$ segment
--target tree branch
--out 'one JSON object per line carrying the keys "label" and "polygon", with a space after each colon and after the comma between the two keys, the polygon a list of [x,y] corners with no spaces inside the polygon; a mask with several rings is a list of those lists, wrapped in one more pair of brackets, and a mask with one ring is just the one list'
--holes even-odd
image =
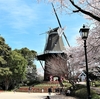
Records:
{"label": "tree branch", "polygon": [[81,12],[87,15],[100,22],[100,17],[97,16],[89,12],[82,9],[78,6],[75,4],[73,0],[70,0],[71,4],[75,7]]}

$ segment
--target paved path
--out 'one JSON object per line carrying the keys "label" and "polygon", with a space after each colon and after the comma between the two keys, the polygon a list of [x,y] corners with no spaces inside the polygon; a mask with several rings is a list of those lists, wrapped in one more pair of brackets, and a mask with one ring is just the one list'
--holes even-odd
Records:
{"label": "paved path", "polygon": [[96,91],[96,93],[100,95],[100,88],[98,87],[91,87],[91,89]]}
{"label": "paved path", "polygon": [[[47,98],[45,97],[49,94],[47,93],[31,93],[17,92],[13,93],[15,92],[0,92],[0,99],[42,99]],[[76,99],[78,98],[69,97],[61,95],[55,95],[55,93],[52,93],[50,97],[52,98],[50,99]]]}

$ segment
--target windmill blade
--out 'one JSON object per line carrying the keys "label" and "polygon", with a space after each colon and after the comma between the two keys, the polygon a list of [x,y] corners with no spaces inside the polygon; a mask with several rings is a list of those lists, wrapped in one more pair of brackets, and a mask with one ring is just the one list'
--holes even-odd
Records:
{"label": "windmill blade", "polygon": [[53,4],[52,2],[52,6],[57,19],[59,26],[62,27],[59,19],[55,9]]}
{"label": "windmill blade", "polygon": [[38,34],[41,35],[46,34],[46,32],[44,33]]}
{"label": "windmill blade", "polygon": [[[52,6],[57,19],[58,23],[60,27],[61,29],[62,27],[60,21],[58,17],[55,9],[53,4],[52,2]],[[64,32],[63,31],[63,35],[69,47],[70,47],[70,45]]]}
{"label": "windmill blade", "polygon": [[59,36],[62,36],[62,34],[64,30],[61,28],[60,27],[57,31]]}
{"label": "windmill blade", "polygon": [[66,27],[62,28],[59,28],[57,31],[59,36],[63,36],[62,35]]}
{"label": "windmill blade", "polygon": [[[40,34],[38,35],[40,35],[48,33],[48,31]],[[51,28],[50,26],[49,31],[53,29]]]}
{"label": "windmill blade", "polygon": [[43,70],[45,70],[41,61],[39,59],[39,61],[41,65]]}
{"label": "windmill blade", "polygon": [[70,48],[70,45],[65,34],[64,35],[64,31],[63,34],[68,45]]}

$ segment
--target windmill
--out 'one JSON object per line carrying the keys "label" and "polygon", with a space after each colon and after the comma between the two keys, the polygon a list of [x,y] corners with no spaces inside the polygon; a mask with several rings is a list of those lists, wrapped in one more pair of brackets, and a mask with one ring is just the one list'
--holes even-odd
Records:
{"label": "windmill", "polygon": [[[69,47],[70,47],[69,43],[66,36],[65,37],[64,31],[64,27],[63,29],[61,25],[58,17],[54,7],[52,3],[52,6],[54,11],[59,24],[59,27],[54,28],[49,30],[48,32],[47,30],[48,38],[45,45],[44,52],[43,54],[37,55],[37,58],[40,62],[44,71],[44,81],[46,81],[50,80],[50,76],[55,77],[56,77],[56,76],[60,78],[61,75],[65,75],[63,74],[58,73],[58,74],[55,72],[56,73],[52,72],[54,70],[54,66],[52,63],[50,68],[50,65],[49,67],[48,61],[50,61],[50,58],[54,58],[51,56],[55,56],[58,57],[59,53],[62,57],[66,58],[67,57],[65,53],[64,53],[66,49],[65,50],[64,44],[62,39],[62,35],[64,36],[66,40]],[[66,64],[67,66],[67,61],[64,61],[64,67],[66,67],[67,67]],[[41,61],[44,61],[45,62],[45,66],[44,67]],[[66,72],[67,72],[67,68],[66,68]],[[57,59],[56,61],[58,61]]]}

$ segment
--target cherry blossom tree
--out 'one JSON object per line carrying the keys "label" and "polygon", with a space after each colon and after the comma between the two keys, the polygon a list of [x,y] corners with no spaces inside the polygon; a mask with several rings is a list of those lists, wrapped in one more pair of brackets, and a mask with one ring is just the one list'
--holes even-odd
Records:
{"label": "cherry blossom tree", "polygon": [[[100,35],[99,22],[96,22],[99,24],[95,24],[97,25],[91,29],[93,30],[90,30],[90,32],[89,36],[87,40],[87,50],[88,62],[88,66],[89,68],[93,68],[99,66],[100,66]],[[70,56],[71,55],[73,59],[74,57],[74,61],[72,61],[74,65],[73,65],[76,70],[80,68],[83,68],[85,71],[85,65],[84,50],[84,46],[83,41],[80,36],[79,38],[78,36],[77,40],[78,46],[67,48],[67,50],[66,51],[69,56]],[[70,57],[69,58],[69,60],[72,60]]]}
{"label": "cherry blossom tree", "polygon": [[100,5],[100,1],[98,0],[37,0],[40,1],[47,1],[55,4],[57,9],[61,9],[61,11],[64,11],[69,14],[73,13],[77,13],[76,12],[81,14],[81,13],[86,15],[90,17],[87,18],[91,18],[96,20],[100,22],[100,11],[99,7]]}
{"label": "cherry blossom tree", "polygon": [[[89,36],[87,40],[87,48],[88,64],[89,68],[91,68],[97,66],[97,63],[100,67],[100,7],[99,9],[100,5],[100,0],[38,0],[41,1],[47,1],[54,4],[56,8],[56,10],[63,11],[67,13],[68,14],[72,14],[76,13],[82,15],[86,18],[92,21],[92,27],[91,25],[90,23],[91,28],[89,34]],[[83,40],[79,37],[75,40],[77,40],[78,46],[72,47],[67,48],[66,52],[69,57],[69,61],[73,69],[74,66],[74,70],[78,70],[78,69],[83,67],[84,68],[85,68],[84,63],[85,63],[84,52],[84,47]]]}
{"label": "cherry blossom tree", "polygon": [[51,55],[53,56],[48,58],[50,59],[47,59],[46,64],[46,68],[47,66],[46,70],[47,74],[52,74],[52,76],[58,76],[62,77],[60,76],[64,77],[67,76],[67,78],[69,74],[68,69],[67,62],[67,58],[64,54],[63,56],[60,54],[56,54],[58,55]]}

